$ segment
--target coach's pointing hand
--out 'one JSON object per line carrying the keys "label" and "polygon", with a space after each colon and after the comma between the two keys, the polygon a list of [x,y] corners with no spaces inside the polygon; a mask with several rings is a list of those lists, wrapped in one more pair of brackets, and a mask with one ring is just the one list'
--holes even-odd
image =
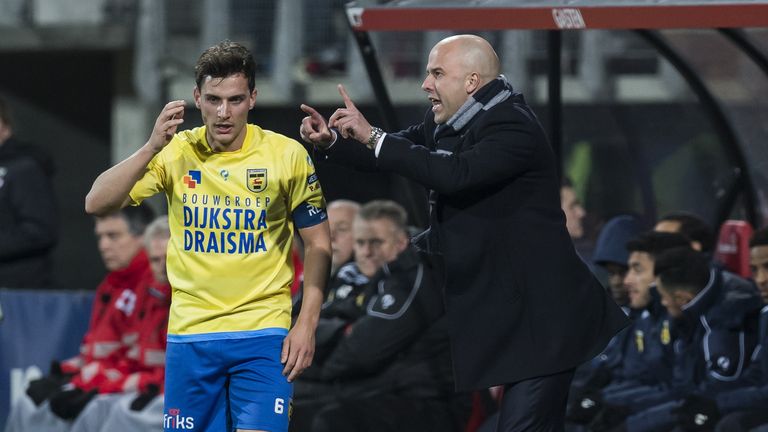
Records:
{"label": "coach's pointing hand", "polygon": [[329,125],[333,128],[338,129],[344,138],[351,138],[366,144],[370,136],[372,128],[369,123],[357,108],[347,93],[343,85],[339,84],[338,89],[344,101],[345,108],[340,108],[336,110],[329,120]]}
{"label": "coach's pointing hand", "polygon": [[303,118],[300,128],[300,135],[304,141],[320,148],[327,148],[335,139],[334,133],[330,130],[324,117],[313,108],[303,103],[300,108],[308,115]]}

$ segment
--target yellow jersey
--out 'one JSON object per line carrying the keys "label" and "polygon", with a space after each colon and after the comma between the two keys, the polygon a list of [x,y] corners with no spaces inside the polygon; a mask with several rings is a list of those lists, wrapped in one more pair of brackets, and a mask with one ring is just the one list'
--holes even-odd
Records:
{"label": "yellow jersey", "polygon": [[213,152],[207,142],[205,126],[176,133],[167,146],[152,159],[143,176],[129,193],[133,205],[163,190],[167,198],[171,236],[167,256],[168,277],[173,290],[168,329],[169,337],[191,335],[197,340],[246,337],[255,331],[289,328],[291,320],[290,286],[294,275],[291,255],[294,227],[308,227],[326,220],[324,197],[310,157],[299,142],[248,123],[243,148],[232,152]]}

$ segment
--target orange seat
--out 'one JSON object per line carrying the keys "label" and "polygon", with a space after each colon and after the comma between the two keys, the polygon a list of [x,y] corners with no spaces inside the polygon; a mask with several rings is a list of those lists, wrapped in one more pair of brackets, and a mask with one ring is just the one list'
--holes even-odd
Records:
{"label": "orange seat", "polygon": [[715,251],[714,259],[722,263],[727,270],[746,278],[751,277],[749,261],[749,241],[753,232],[753,228],[748,222],[739,220],[726,220],[721,226]]}

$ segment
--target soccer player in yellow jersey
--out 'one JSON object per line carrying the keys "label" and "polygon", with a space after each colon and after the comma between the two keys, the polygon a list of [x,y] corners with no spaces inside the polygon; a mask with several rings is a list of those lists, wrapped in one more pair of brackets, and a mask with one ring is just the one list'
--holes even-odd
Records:
{"label": "soccer player in yellow jersey", "polygon": [[[134,154],[98,176],[86,199],[86,212],[99,215],[127,205],[134,205],[162,190],[168,201],[171,236],[167,259],[168,275],[173,289],[166,359],[164,430],[169,431],[192,429],[202,431],[287,431],[293,379],[310,365],[314,352],[314,336],[324,288],[329,272],[331,247],[324,200],[312,162],[303,147],[292,139],[247,123],[248,112],[256,104],[255,63],[248,49],[227,40],[204,51],[196,65],[195,105],[201,110],[204,126],[176,132],[183,122],[184,101],[171,101],[161,111],[148,141]],[[305,258],[303,303],[295,325],[290,329],[290,287],[293,276],[291,249],[294,226],[303,240]]]}

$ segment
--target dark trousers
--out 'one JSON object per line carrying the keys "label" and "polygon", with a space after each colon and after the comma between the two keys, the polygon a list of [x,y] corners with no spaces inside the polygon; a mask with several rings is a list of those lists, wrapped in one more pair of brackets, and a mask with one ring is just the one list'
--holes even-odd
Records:
{"label": "dark trousers", "polygon": [[498,432],[520,432],[525,431],[548,432],[562,432],[564,428],[564,419],[569,389],[574,375],[574,368],[567,371],[551,375],[533,378],[505,385],[500,408],[499,419],[496,430]]}

